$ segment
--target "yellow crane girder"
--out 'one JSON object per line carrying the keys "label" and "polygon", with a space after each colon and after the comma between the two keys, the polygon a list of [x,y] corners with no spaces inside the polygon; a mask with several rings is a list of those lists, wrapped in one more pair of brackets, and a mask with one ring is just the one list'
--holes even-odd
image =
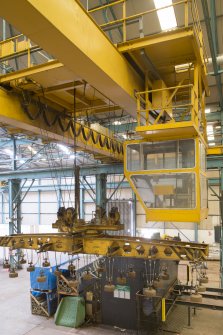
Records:
{"label": "yellow crane girder", "polygon": [[[62,142],[68,145],[75,146],[79,148],[83,151],[89,152],[99,157],[105,158],[110,161],[123,161],[123,147],[122,143],[110,137],[104,135],[80,123],[67,120],[60,114],[55,114],[55,112],[51,110],[47,110],[40,112],[38,104],[31,103],[24,107],[21,103],[21,99],[14,93],[7,92],[3,89],[0,89],[0,122],[6,126],[17,129],[17,132],[21,131],[25,133],[33,135],[34,134],[48,141]],[[50,125],[46,124],[46,116],[49,121]],[[52,121],[57,117],[57,123]],[[30,118],[31,114],[35,120]],[[70,127],[68,125],[70,121]]]}
{"label": "yellow crane girder", "polygon": [[[1,16],[46,51],[51,54],[68,69],[73,72],[76,77],[83,79],[109,99],[132,115],[136,116],[136,101],[134,92],[142,90],[144,85],[143,80],[135,71],[124,57],[110,41],[80,4],[79,1],[69,0],[58,1],[48,0],[46,5],[46,0],[3,0],[1,3]],[[25,16],[28,20],[23,20]],[[24,15],[17,15],[21,13]]]}

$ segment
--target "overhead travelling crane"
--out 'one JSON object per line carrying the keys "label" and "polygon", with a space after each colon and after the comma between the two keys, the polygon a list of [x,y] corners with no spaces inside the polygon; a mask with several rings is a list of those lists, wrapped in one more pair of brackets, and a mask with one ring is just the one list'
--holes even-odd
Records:
{"label": "overhead travelling crane", "polygon": [[[7,126],[12,126],[31,134],[37,134],[49,140],[61,141],[92,153],[101,160],[124,161],[125,175],[146,212],[147,220],[160,221],[186,221],[199,222],[207,216],[207,209],[205,160],[207,146],[206,142],[205,97],[208,93],[206,74],[206,58],[202,34],[195,1],[178,1],[174,6],[182,5],[185,12],[185,26],[181,28],[131,41],[125,40],[116,47],[112,44],[77,1],[69,0],[56,2],[49,0],[46,8],[44,0],[4,0],[1,4],[2,16],[28,37],[32,41],[56,58],[42,65],[28,65],[25,69],[11,73],[4,74],[0,80],[4,88],[0,94],[0,121]],[[8,236],[0,236],[0,246],[15,249],[33,249],[43,253],[48,251],[102,255],[108,258],[117,257],[141,260],[163,260],[177,267],[179,260],[187,260],[197,263],[205,260],[208,255],[208,245],[175,241],[152,240],[134,237],[109,235],[109,231],[116,231],[124,229],[115,210],[107,216],[96,211],[95,217],[90,223],[80,220],[76,209],[61,209],[58,213],[58,221],[53,225],[60,232],[52,234],[19,234]],[[123,144],[108,135],[101,134],[78,122],[75,117],[84,110],[83,104],[89,109],[88,97],[79,95],[79,86],[95,91],[98,100],[102,99],[106,106],[91,105],[93,111],[102,108],[109,110],[110,100],[113,107],[123,109],[133,116],[137,118],[137,138]],[[143,75],[139,74],[127,61],[130,56],[142,71]],[[25,12],[32,25],[17,14],[17,10]],[[194,15],[193,27],[189,26],[189,12],[190,8]],[[124,30],[128,20],[133,18],[123,17],[122,21]],[[59,115],[54,123],[55,109]],[[155,67],[148,66],[148,56],[151,62]],[[33,94],[29,104],[27,98],[31,93]],[[76,109],[76,102],[80,104],[80,110]],[[144,59],[140,56],[142,49],[144,53]],[[63,79],[58,82],[57,75]],[[45,103],[49,107],[44,111]],[[68,113],[63,117],[64,109]],[[154,75],[154,68],[159,76]],[[119,1],[124,5],[127,1]]]}
{"label": "overhead travelling crane", "polygon": [[[208,92],[206,76],[206,56],[196,3],[195,1],[180,1],[173,4],[174,8],[181,6],[184,12],[184,27],[126,42],[126,36],[116,49],[111,43],[77,1],[67,1],[65,7],[59,2],[53,6],[54,10],[50,12],[46,8],[43,1],[25,0],[18,3],[12,0],[2,2],[2,15],[31,40],[58,58],[65,65],[56,69],[63,76],[63,71],[68,71],[67,78],[73,74],[77,83],[86,80],[102,93],[121,107],[127,109],[129,113],[137,116],[138,127],[135,132],[142,138],[125,143],[124,170],[127,178],[147,214],[147,220],[162,221],[194,221],[199,222],[207,216],[207,211],[205,161],[206,143],[205,96]],[[35,108],[35,99],[28,108],[24,99],[22,111],[17,98],[13,98],[16,113],[4,115],[4,111],[11,110],[9,93],[1,92],[2,98],[7,104],[0,116],[1,121],[44,136],[44,132],[50,138],[62,141],[63,131],[70,121],[71,125],[64,139],[70,145],[75,140],[76,145],[84,150],[92,151],[100,157],[107,156],[120,162],[123,158],[123,145],[107,136],[96,133],[88,128],[71,120],[66,121],[62,127],[58,127],[62,122],[62,117],[59,113],[57,123],[51,120],[52,126],[43,125],[45,109],[33,122],[29,109]],[[5,83],[6,76],[10,75],[9,85],[15,89],[21,88],[25,92],[34,91],[34,97],[41,95],[41,89],[33,88],[38,82],[45,87],[45,95],[65,89],[70,89],[68,83],[61,83],[47,88],[47,80],[43,71],[38,72],[29,73],[31,81],[18,81],[15,73],[15,80],[9,73],[3,77]],[[133,58],[144,72],[143,80],[123,57],[120,52]],[[33,23],[32,27],[10,10],[11,6],[24,10]],[[183,160],[182,155],[193,156],[188,166]],[[165,147],[171,146],[167,150],[165,160],[170,155],[168,168],[164,163]],[[140,16],[154,14],[155,9],[135,15]],[[132,17],[122,18],[123,28]],[[145,60],[148,56],[153,65],[152,69]],[[58,106],[60,97],[55,96],[55,102]],[[133,112],[132,108],[137,99],[137,107]],[[152,169],[148,166],[153,160],[155,164]],[[60,19],[62,10],[64,15],[63,24]],[[140,58],[142,48],[146,57]],[[162,49],[164,51],[161,58],[157,56]],[[163,162],[160,162],[159,154],[163,154]],[[94,40],[94,47],[89,41],[89,37]],[[46,38],[47,33],[52,34],[53,38]],[[49,110],[47,112],[48,117],[54,113]],[[189,25],[189,17],[192,17],[192,25]],[[190,149],[187,153],[186,144],[190,145]],[[85,34],[80,40],[80,31]],[[154,68],[158,74],[158,80],[154,73]],[[74,91],[72,99],[77,99]],[[69,25],[76,20],[78,24]],[[79,134],[73,137],[71,132]],[[146,184],[146,196],[143,190]],[[153,200],[148,201],[148,194]]]}
{"label": "overhead travelling crane", "polygon": [[[140,77],[113,45],[82,7],[79,1],[74,1],[66,0],[66,5],[61,1],[56,3],[52,0],[48,1],[48,7],[47,9],[44,1],[29,1],[23,0],[19,2],[13,0],[11,1],[3,1],[2,6],[1,15],[16,28],[28,37],[35,43],[48,52],[61,62],[78,78],[84,78],[87,82],[124,109],[133,115],[136,114],[134,90],[141,90],[143,87],[143,81]],[[32,24],[25,22],[21,16],[15,15],[17,12],[25,13]],[[63,13],[63,21],[61,21],[61,13]],[[52,8],[53,10],[49,12],[48,8]],[[14,8],[13,12],[10,8]]]}

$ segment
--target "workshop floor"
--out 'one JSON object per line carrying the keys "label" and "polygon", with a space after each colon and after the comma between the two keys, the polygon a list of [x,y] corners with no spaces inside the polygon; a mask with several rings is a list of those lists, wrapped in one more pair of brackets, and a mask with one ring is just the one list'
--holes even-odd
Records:
{"label": "workshop floor", "polygon": [[[30,311],[29,286],[29,275],[25,270],[21,270],[17,279],[9,279],[7,270],[3,270],[1,266],[0,271],[0,335],[63,335],[68,334],[91,335],[98,334],[96,335],[119,334],[120,330],[107,327],[91,326],[79,329],[74,329],[55,326],[53,318],[48,319],[32,315]],[[161,330],[156,334],[160,334],[205,335],[223,335],[223,312],[205,309],[196,311],[196,315],[192,315],[191,326],[187,327],[187,308],[183,306],[179,306],[170,316],[170,322],[162,327],[166,330]],[[219,287],[219,262],[210,262],[208,273],[210,281],[208,286],[212,286]],[[121,334],[134,334],[134,332],[125,331]],[[179,330],[177,324],[181,326]]]}

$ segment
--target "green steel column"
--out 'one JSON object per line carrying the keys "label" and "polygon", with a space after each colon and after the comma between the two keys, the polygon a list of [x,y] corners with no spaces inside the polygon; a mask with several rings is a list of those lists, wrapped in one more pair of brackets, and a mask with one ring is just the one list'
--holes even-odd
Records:
{"label": "green steel column", "polygon": [[[14,234],[21,233],[21,219],[22,221],[21,214],[21,180],[19,179],[11,179],[8,183],[9,201],[8,199],[9,217],[9,235]],[[14,137],[12,137],[12,170],[15,171],[16,169],[17,149],[16,145],[16,141]],[[11,267],[15,267],[20,268],[19,263],[18,264],[20,251],[19,248],[16,253],[16,257],[15,259],[13,255],[10,256],[10,261]]]}
{"label": "green steel column", "polygon": [[132,192],[132,196],[133,200],[132,205],[133,219],[131,232],[131,236],[136,236],[136,232],[137,220],[137,206],[136,208],[137,201],[136,196],[134,192]]}
{"label": "green steel column", "polygon": [[210,3],[210,8],[211,26],[212,35],[213,39],[214,47],[216,55],[218,55],[219,51],[218,41],[217,26],[216,9],[216,5],[215,0],[211,0]]}
{"label": "green steel column", "polygon": [[194,241],[197,242],[198,242],[198,224],[196,223],[194,223]]}
{"label": "green steel column", "polygon": [[[12,179],[10,180],[9,181],[9,234],[21,233],[21,188],[20,190],[21,180],[19,179]],[[12,137],[12,170],[15,171],[17,167],[16,165],[17,153],[16,141],[14,137]]]}
{"label": "green steel column", "polygon": [[223,168],[221,168],[221,177],[220,182],[221,180],[220,189],[220,212],[221,228],[220,245],[220,272],[221,284],[221,288],[223,288]]}
{"label": "green steel column", "polygon": [[21,207],[20,180],[16,179],[11,179],[13,180],[9,180],[9,234],[12,234],[21,233]]}
{"label": "green steel column", "polygon": [[[16,179],[11,179],[13,180],[9,180],[9,235],[14,234],[21,233],[21,195],[20,184],[20,180]],[[11,268],[21,268],[21,265],[19,265],[20,251],[21,250],[17,249],[15,255],[11,254],[10,255],[10,262]]]}
{"label": "green steel column", "polygon": [[96,206],[99,206],[106,210],[107,197],[106,190],[107,175],[105,174],[97,174],[96,177]]}

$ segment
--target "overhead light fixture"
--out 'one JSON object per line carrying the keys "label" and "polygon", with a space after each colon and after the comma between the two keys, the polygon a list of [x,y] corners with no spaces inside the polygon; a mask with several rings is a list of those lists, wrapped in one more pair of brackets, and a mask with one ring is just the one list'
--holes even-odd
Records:
{"label": "overhead light fixture", "polygon": [[69,154],[70,154],[70,152],[69,148],[64,145],[60,144],[57,144],[57,145],[61,151],[62,150],[64,153]]}
{"label": "overhead light fixture", "polygon": [[113,125],[121,125],[121,122],[117,120],[113,122]]}
{"label": "overhead light fixture", "polygon": [[210,108],[206,108],[208,109],[205,109],[205,114],[211,113],[210,112]]}
{"label": "overhead light fixture", "polygon": [[29,145],[28,148],[34,155],[38,152],[33,148],[33,147]]}
{"label": "overhead light fixture", "polygon": [[175,69],[176,73],[179,73],[187,71],[190,69],[192,69],[192,65],[194,64],[190,63],[184,63],[186,64],[175,65]]}
{"label": "overhead light fixture", "polygon": [[208,136],[208,141],[213,141],[214,140],[214,136],[212,135],[210,136]]}
{"label": "overhead light fixture", "polygon": [[217,129],[221,129],[221,128],[220,124],[219,126],[214,127]]}
{"label": "overhead light fixture", "polygon": [[211,135],[212,133],[213,135],[213,125],[207,125],[207,134]]}
{"label": "overhead light fixture", "polygon": [[159,21],[160,25],[162,30],[168,30],[177,27],[177,23],[175,14],[173,6],[167,8],[161,9],[160,8],[172,5],[172,0],[154,0],[154,4],[156,9],[159,9],[157,10],[157,14]]}
{"label": "overhead light fixture", "polygon": [[215,143],[213,142],[208,144],[210,145],[208,146],[215,146]]}

